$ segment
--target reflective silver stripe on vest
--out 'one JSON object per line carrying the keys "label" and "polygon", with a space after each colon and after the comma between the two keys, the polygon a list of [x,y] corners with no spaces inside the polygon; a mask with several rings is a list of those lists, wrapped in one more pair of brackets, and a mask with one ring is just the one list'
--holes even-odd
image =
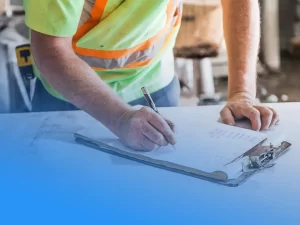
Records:
{"label": "reflective silver stripe on vest", "polygon": [[87,20],[91,18],[91,12],[95,6],[95,0],[85,0],[84,3],[80,19],[78,26],[79,29],[83,24],[87,22]]}
{"label": "reflective silver stripe on vest", "polygon": [[150,60],[157,55],[161,48],[163,46],[167,36],[174,26],[177,20],[178,16],[178,15],[173,17],[170,27],[166,33],[161,39],[160,41],[153,46],[152,46],[147,49],[132,53],[132,54],[120,58],[116,58],[108,59],[85,56],[84,56],[77,54],[79,58],[80,58],[86,62],[89,66],[97,68],[108,69],[115,69],[122,68],[126,67],[126,66],[136,62],[141,62],[145,61]]}
{"label": "reflective silver stripe on vest", "polygon": [[120,58],[116,58],[108,59],[85,56],[78,55],[78,56],[92,67],[108,69],[111,69],[122,68],[135,62],[141,62],[152,59],[159,51],[162,46],[163,46],[166,35],[165,36],[165,37],[156,44],[156,45],[144,50],[132,53],[132,54]]}

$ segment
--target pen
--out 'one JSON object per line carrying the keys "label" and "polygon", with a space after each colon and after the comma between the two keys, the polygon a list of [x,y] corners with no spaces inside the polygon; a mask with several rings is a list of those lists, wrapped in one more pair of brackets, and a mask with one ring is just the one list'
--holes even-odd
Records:
{"label": "pen", "polygon": [[[156,113],[160,114],[158,110],[155,105],[154,101],[152,99],[150,94],[146,88],[144,87],[141,88],[145,98],[148,104]],[[173,145],[172,146],[175,150],[175,146]]]}

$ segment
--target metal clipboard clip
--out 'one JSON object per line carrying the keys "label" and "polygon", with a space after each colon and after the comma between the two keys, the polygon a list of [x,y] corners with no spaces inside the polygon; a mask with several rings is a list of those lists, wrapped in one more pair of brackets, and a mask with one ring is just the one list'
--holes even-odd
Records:
{"label": "metal clipboard clip", "polygon": [[238,160],[242,160],[242,167],[241,174],[238,178],[229,180],[222,184],[229,186],[238,186],[243,183],[252,176],[258,172],[262,170],[270,168],[274,166],[276,160],[290,149],[291,143],[286,141],[282,141],[279,145],[275,146],[271,144],[267,145],[263,145],[267,142],[267,138],[243,154],[232,161],[226,164],[227,165],[232,163]]}
{"label": "metal clipboard clip", "polygon": [[271,144],[267,146],[263,146],[262,144],[255,147],[246,155],[249,159],[249,164],[250,165],[246,166],[245,171],[253,169],[261,169],[273,167],[275,164],[275,160],[285,153],[290,148],[291,144],[287,141],[283,141],[279,146],[274,146]]}

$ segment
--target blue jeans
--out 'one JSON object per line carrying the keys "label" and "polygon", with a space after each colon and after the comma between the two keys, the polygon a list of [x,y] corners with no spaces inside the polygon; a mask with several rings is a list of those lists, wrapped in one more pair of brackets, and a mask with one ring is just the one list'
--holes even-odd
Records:
{"label": "blue jeans", "polygon": [[[61,100],[54,97],[48,93],[41,82],[37,79],[32,105],[32,112],[59,111],[65,111],[80,110],[70,103]],[[180,86],[179,81],[177,76],[175,76],[171,83],[166,86],[166,87],[159,90],[150,94],[153,100],[157,107],[174,107],[179,106],[180,94]],[[143,97],[128,103],[131,105],[139,105],[148,106],[148,105],[144,97]]]}

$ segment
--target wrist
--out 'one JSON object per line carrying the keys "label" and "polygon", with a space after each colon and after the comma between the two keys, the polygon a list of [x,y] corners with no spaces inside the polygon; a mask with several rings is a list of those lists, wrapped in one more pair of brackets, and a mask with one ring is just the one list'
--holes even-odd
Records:
{"label": "wrist", "polygon": [[256,86],[256,80],[253,72],[246,72],[248,73],[239,74],[231,73],[234,75],[229,76],[228,91],[228,98],[235,98],[238,96],[243,97],[247,99],[255,100],[256,98],[257,87]]}
{"label": "wrist", "polygon": [[124,117],[125,119],[133,110],[132,106],[126,104],[121,106],[116,110],[116,112],[112,118],[112,122],[110,128],[110,129],[115,135],[119,136],[121,131],[121,129],[123,126]]}
{"label": "wrist", "polygon": [[244,91],[240,91],[238,92],[234,92],[230,93],[228,97],[228,101],[234,101],[236,100],[248,102],[252,104],[254,104],[256,101],[256,95],[250,92]]}

